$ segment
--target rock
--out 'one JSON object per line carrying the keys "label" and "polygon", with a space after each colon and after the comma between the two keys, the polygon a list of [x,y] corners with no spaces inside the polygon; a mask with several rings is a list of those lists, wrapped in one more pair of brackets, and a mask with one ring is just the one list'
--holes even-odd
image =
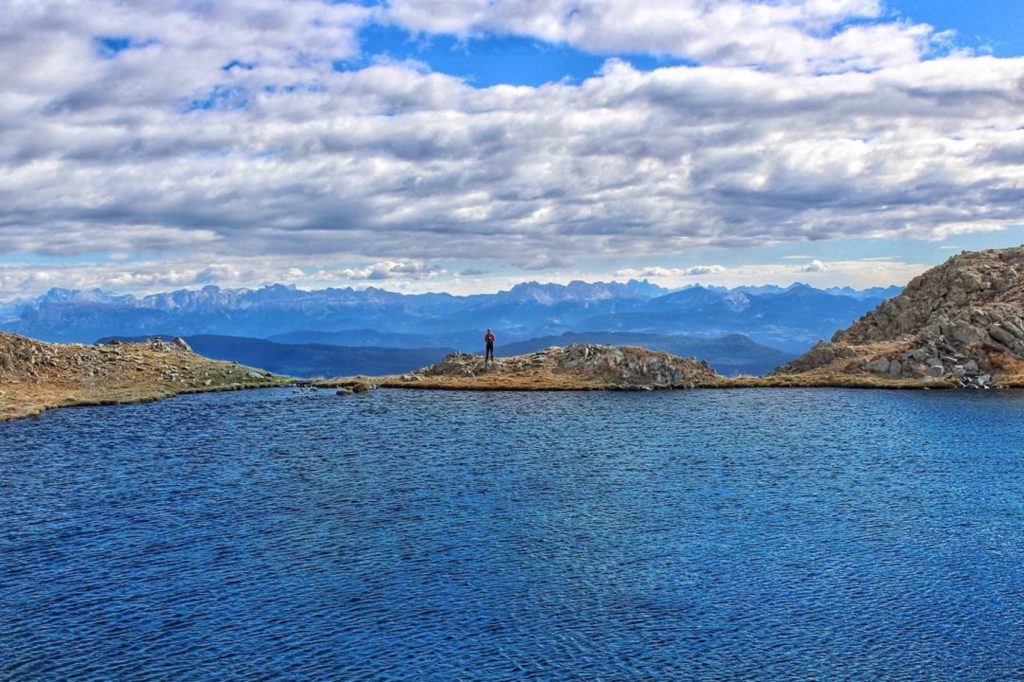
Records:
{"label": "rock", "polygon": [[564,374],[605,385],[637,389],[642,387],[663,388],[676,388],[715,382],[720,378],[707,364],[696,360],[634,347],[615,347],[593,344],[576,344],[571,346],[550,348],[531,354],[500,359],[493,363],[486,363],[478,356],[466,353],[452,353],[440,362],[417,373],[421,378],[440,377],[474,378],[494,374],[505,374],[520,377],[534,374],[553,375]]}
{"label": "rock", "polygon": [[867,364],[867,369],[872,372],[882,374],[888,374],[891,362],[886,357],[880,357]]}
{"label": "rock", "polygon": [[172,346],[177,349],[187,352],[192,352],[192,350],[188,343],[181,337],[176,337],[172,342]]}
{"label": "rock", "polygon": [[1018,341],[1016,337],[1008,331],[997,325],[993,325],[988,328],[988,333],[992,338],[1008,347],[1012,347],[1018,345]]}
{"label": "rock", "polygon": [[950,337],[960,345],[966,345],[980,342],[985,339],[987,335],[984,331],[977,328],[964,321],[959,321],[949,326],[947,333]]}

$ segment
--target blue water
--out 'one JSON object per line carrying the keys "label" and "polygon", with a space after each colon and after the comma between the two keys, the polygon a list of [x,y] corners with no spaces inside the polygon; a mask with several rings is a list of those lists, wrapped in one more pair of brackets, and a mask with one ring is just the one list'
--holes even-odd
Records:
{"label": "blue water", "polygon": [[288,389],[185,397],[149,405],[63,410],[0,427],[0,680],[313,680],[1024,679],[1024,393],[985,393],[764,390],[588,394],[473,394],[380,391],[342,399],[327,391],[304,396]]}

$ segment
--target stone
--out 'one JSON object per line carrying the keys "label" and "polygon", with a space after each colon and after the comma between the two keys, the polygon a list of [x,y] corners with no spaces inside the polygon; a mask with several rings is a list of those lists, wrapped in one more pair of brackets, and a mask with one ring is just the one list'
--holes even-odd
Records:
{"label": "stone", "polygon": [[1018,341],[1016,337],[1008,331],[997,325],[993,325],[988,328],[988,333],[992,338],[1009,347],[1017,345]]}
{"label": "stone", "polygon": [[890,368],[890,361],[884,357],[880,357],[868,363],[867,368],[870,371],[875,373],[884,374],[888,373]]}
{"label": "stone", "polygon": [[986,336],[985,332],[964,321],[959,321],[952,324],[948,327],[947,334],[956,342],[964,345],[981,342]]}
{"label": "stone", "polygon": [[575,344],[564,347],[555,347],[527,355],[503,358],[496,363],[485,364],[480,357],[466,353],[452,353],[436,364],[417,373],[425,378],[438,376],[479,377],[489,374],[527,374],[535,372],[549,372],[553,374],[571,374],[608,386],[612,384],[634,389],[646,386],[665,388],[717,381],[719,377],[707,364],[691,358],[684,358],[636,347],[616,347],[594,344]]}

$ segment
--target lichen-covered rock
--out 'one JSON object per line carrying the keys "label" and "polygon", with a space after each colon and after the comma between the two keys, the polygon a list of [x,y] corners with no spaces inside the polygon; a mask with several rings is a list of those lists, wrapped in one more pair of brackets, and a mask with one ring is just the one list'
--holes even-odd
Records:
{"label": "lichen-covered rock", "polygon": [[721,378],[705,362],[635,347],[618,347],[589,344],[579,344],[563,347],[554,347],[531,354],[498,359],[486,363],[482,357],[466,353],[452,353],[440,362],[410,375],[408,380],[435,377],[475,378],[488,376],[541,374],[568,375],[601,384],[610,388],[636,389],[643,388],[686,388],[713,383]]}

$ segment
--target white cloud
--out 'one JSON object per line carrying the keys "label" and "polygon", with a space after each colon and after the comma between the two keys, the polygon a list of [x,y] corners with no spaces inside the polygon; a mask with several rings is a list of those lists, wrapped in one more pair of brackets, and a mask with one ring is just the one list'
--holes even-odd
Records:
{"label": "white cloud", "polygon": [[[346,268],[337,272],[345,280],[380,280],[403,279],[421,279],[446,274],[445,270],[436,265],[432,265],[416,260],[410,261],[382,261],[360,268]],[[323,275],[327,271],[319,271]]]}
{"label": "white cloud", "polygon": [[814,259],[809,263],[801,267],[800,271],[804,273],[817,273],[829,271],[829,266],[820,260]]}
{"label": "white cloud", "polygon": [[653,278],[657,279],[676,278],[721,274],[726,272],[726,268],[718,265],[699,265],[683,268],[668,268],[653,266],[652,267],[623,269],[616,272],[614,277],[632,279]]}
{"label": "white cloud", "polygon": [[870,69],[915,62],[931,50],[933,41],[940,45],[948,44],[948,34],[935,35],[931,26],[881,20],[882,10],[879,0],[786,0],[770,3],[743,0],[517,0],[390,0],[385,18],[412,31],[473,36],[491,33],[520,35],[606,54],[641,53],[670,56],[714,65],[745,65],[792,71],[831,72]]}
{"label": "white cloud", "polygon": [[909,263],[888,259],[869,259],[826,261],[816,259],[808,264],[770,264],[740,265],[727,268],[719,267],[670,268],[656,267],[620,270],[615,275],[617,279],[644,277],[664,286],[674,287],[694,283],[733,287],[737,286],[773,284],[784,286],[799,282],[807,283],[820,287],[843,286],[848,285],[857,288],[865,288],[877,286],[903,285],[929,268],[927,264]]}
{"label": "white cloud", "polygon": [[[298,280],[294,268],[335,281],[386,279],[406,287],[454,276],[436,269],[443,260],[492,262],[559,275],[587,256],[661,258],[698,246],[739,247],[851,237],[934,238],[1024,223],[1024,60],[955,55],[920,62],[928,28],[882,21],[874,0],[818,0],[760,3],[680,1],[668,15],[662,3],[577,2],[513,2],[392,2],[389,19],[425,31],[517,33],[609,52],[631,49],[693,58],[710,65],[641,71],[613,58],[598,75],[580,84],[477,88],[414,63],[381,63],[337,73],[331,62],[357,55],[357,29],[381,10],[317,2],[77,3],[20,0],[7,5],[0,32],[0,253],[103,261],[111,254],[163,263],[139,269],[125,263],[69,266],[64,270],[0,266],[3,281],[26,290],[47,279],[122,286],[174,286],[189,282]],[[101,36],[126,38],[130,47],[119,52],[103,47]],[[345,276],[324,263],[362,263]],[[734,275],[730,272],[672,273],[665,277]],[[829,278],[851,272],[825,261]]]}

